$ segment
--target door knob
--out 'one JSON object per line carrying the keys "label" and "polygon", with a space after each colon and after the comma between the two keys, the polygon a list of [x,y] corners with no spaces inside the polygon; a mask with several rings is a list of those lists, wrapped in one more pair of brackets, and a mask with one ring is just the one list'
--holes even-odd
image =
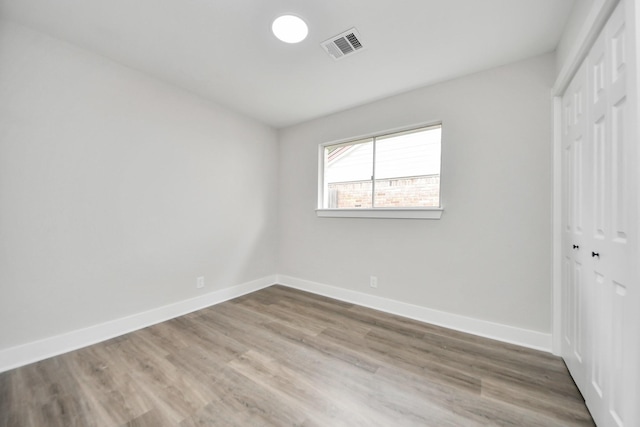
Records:
{"label": "door knob", "polygon": [[593,252],[592,250],[592,257],[598,257],[598,258],[600,257],[599,253]]}

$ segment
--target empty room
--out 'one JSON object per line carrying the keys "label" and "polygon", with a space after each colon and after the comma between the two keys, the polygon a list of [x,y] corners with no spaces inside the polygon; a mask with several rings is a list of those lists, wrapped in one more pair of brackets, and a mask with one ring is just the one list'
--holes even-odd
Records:
{"label": "empty room", "polygon": [[640,5],[637,0],[272,0],[0,0],[0,426],[545,426],[640,427],[640,167]]}

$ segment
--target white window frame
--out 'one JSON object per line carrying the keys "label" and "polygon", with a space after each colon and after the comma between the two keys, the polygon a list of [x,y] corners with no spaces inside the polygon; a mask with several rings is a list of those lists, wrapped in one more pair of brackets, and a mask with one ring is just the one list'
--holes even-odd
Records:
{"label": "white window frame", "polygon": [[[324,153],[325,147],[332,145],[351,143],[370,138],[377,138],[387,136],[391,134],[400,133],[435,126],[440,126],[442,130],[444,127],[442,121],[437,121],[418,124],[364,135],[340,140],[327,142],[319,144],[318,151],[318,196],[316,213],[318,217],[363,218],[417,219],[440,219],[444,210],[442,200],[442,186],[440,186],[439,200],[440,202],[440,207],[392,208],[380,208],[330,209],[324,208]],[[439,159],[442,166],[442,153]],[[442,177],[442,167],[440,174]]]}

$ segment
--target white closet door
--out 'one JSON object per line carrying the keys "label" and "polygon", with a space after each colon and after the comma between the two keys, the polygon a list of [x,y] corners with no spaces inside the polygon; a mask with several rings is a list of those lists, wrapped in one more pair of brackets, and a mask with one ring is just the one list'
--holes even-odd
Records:
{"label": "white closet door", "polygon": [[585,261],[584,254],[586,250],[585,239],[585,230],[589,228],[586,221],[585,214],[587,203],[585,199],[585,189],[587,182],[585,175],[589,168],[585,167],[586,157],[586,121],[587,93],[586,65],[583,63],[563,97],[563,145],[562,149],[563,177],[563,281],[562,353],[579,387],[586,385],[587,381],[584,354],[587,344],[586,311],[582,308],[586,305],[585,280]]}
{"label": "white closet door", "polygon": [[637,163],[636,98],[629,89],[636,76],[629,73],[630,59],[635,59],[635,47],[625,24],[625,2],[621,2],[611,16],[563,97],[564,118],[563,129],[563,284],[562,295],[563,325],[562,354],[598,426],[636,427],[640,425],[636,409],[640,404],[635,378],[640,358],[637,342],[640,338],[636,314],[639,309],[636,295],[639,291],[637,277],[638,251],[637,206],[638,198]]}
{"label": "white closet door", "polygon": [[590,53],[588,59],[588,81],[591,89],[589,123],[593,145],[593,161],[592,205],[594,222],[591,233],[590,299],[592,303],[593,337],[590,353],[593,357],[589,374],[589,386],[586,392],[587,403],[595,418],[603,426],[630,426],[629,419],[635,406],[639,405],[640,401],[630,401],[628,396],[633,396],[631,368],[640,361],[627,359],[636,348],[626,337],[630,328],[634,329],[632,311],[639,309],[628,296],[631,287],[638,286],[634,279],[637,256],[637,229],[631,219],[636,216],[635,209],[638,189],[634,175],[637,139],[634,129],[635,116],[631,114],[632,101],[628,97],[629,77],[628,73],[631,41],[625,24],[624,7],[622,2],[613,13]]}

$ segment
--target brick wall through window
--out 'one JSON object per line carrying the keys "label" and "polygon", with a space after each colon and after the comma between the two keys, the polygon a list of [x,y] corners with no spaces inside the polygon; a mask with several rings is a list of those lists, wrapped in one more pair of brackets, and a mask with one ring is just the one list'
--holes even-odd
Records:
{"label": "brick wall through window", "polygon": [[[375,207],[439,207],[440,174],[388,179],[376,180]],[[361,181],[341,182],[328,184],[328,208],[332,209],[349,208],[371,208],[372,192],[372,181]]]}

